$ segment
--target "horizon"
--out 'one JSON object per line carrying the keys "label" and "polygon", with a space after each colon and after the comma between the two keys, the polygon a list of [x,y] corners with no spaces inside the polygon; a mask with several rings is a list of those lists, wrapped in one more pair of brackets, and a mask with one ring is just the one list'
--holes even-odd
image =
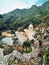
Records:
{"label": "horizon", "polygon": [[0,14],[4,14],[14,10],[15,9],[25,9],[23,8],[27,9],[31,7],[33,5],[41,6],[41,5],[47,1],[49,0],[35,0],[37,1],[33,0],[26,0],[28,1],[22,0],[16,0],[18,1],[14,0],[1,0],[0,3]]}

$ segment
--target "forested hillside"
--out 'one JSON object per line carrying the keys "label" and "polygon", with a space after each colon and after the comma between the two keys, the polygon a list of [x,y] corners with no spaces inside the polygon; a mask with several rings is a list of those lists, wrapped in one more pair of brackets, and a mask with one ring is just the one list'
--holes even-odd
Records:
{"label": "forested hillside", "polygon": [[46,2],[42,5],[38,7],[35,5],[34,4],[31,8],[27,9],[15,9],[15,10],[2,15],[0,15],[0,31],[4,30],[8,30],[9,29],[14,30],[12,29],[17,30],[19,28],[22,30],[25,28],[31,23],[35,26],[41,23],[42,22],[44,17],[48,16],[48,19],[45,20],[45,22],[49,22],[49,1]]}

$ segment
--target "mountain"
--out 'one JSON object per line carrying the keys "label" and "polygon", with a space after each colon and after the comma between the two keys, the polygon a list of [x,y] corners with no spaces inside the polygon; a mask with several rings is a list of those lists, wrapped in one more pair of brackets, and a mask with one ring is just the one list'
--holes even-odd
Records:
{"label": "mountain", "polygon": [[49,1],[46,2],[42,5],[38,7],[39,6],[33,5],[31,8],[27,9],[16,9],[12,11],[2,15],[0,15],[0,32],[1,30],[12,29],[12,30],[15,29],[16,30],[21,27],[21,29],[22,29],[26,28],[31,22],[33,25],[37,25],[41,23],[42,19],[42,17],[48,14],[49,14]]}
{"label": "mountain", "polygon": [[45,2],[40,8],[41,12],[41,14],[45,15],[49,13],[49,1]]}
{"label": "mountain", "polygon": [[31,8],[27,9],[15,9],[15,10],[10,12],[6,14],[4,14],[5,19],[8,18],[6,19],[10,18],[13,18],[15,21],[15,19],[19,19],[28,17],[39,14],[40,12],[37,6],[33,5]]}

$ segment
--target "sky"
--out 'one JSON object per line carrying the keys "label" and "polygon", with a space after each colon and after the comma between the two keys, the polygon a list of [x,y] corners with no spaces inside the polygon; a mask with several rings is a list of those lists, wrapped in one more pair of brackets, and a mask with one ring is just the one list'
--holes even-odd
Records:
{"label": "sky", "polygon": [[11,11],[15,9],[18,9],[29,8],[33,5],[35,5],[39,6],[43,4],[43,3],[47,1],[48,0],[0,0],[0,14],[3,14]]}

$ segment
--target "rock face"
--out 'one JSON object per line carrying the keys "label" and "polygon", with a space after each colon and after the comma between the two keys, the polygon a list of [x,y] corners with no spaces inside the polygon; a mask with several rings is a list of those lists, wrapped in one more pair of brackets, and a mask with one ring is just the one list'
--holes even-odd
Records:
{"label": "rock face", "polygon": [[12,53],[13,49],[12,47],[8,46],[4,49],[4,52],[3,50],[4,55],[8,55],[8,54]]}
{"label": "rock face", "polygon": [[32,24],[30,24],[28,28],[29,29],[24,29],[24,31],[23,32],[17,31],[15,33],[18,39],[17,42],[20,44],[18,45],[22,45],[27,39],[30,40],[34,39],[35,40],[34,36],[35,32],[35,31]]}
{"label": "rock face", "polygon": [[18,39],[19,46],[20,45],[22,45],[24,41],[28,40],[27,39],[27,37],[25,37],[25,34],[26,33],[17,31],[15,32]]}
{"label": "rock face", "polygon": [[0,63],[2,61],[4,56],[3,53],[2,49],[0,47]]}

